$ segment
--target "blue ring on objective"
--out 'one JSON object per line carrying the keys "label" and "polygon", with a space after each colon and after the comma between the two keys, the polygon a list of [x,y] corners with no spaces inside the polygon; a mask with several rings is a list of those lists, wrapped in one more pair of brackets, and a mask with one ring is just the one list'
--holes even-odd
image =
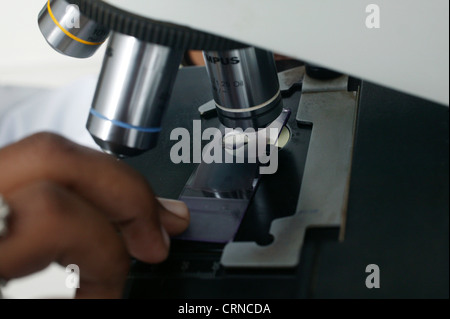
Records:
{"label": "blue ring on objective", "polygon": [[137,126],[136,126],[116,120],[112,120],[108,118],[102,114],[91,108],[90,112],[92,115],[104,120],[108,121],[117,126],[127,129],[133,129],[137,130],[141,132],[150,133],[159,133],[161,130],[161,128],[148,128]]}

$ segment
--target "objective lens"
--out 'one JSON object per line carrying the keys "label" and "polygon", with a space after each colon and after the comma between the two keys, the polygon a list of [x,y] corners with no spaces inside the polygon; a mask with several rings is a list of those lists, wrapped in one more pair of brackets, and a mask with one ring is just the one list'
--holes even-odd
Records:
{"label": "objective lens", "polygon": [[92,56],[101,45],[107,38],[109,34],[109,30],[86,17],[80,12],[78,6],[69,3],[63,0],[49,0],[40,12],[38,19],[39,28],[47,41],[55,50],[65,55],[78,58],[86,58]]}
{"label": "objective lens", "polygon": [[280,114],[282,110],[282,102],[276,68],[272,52],[251,47],[250,48],[222,51],[207,51],[203,53],[212,88],[217,111],[221,122],[228,127],[245,129],[251,127],[256,129],[265,127],[274,121]]}
{"label": "objective lens", "polygon": [[184,52],[167,47],[142,41],[130,36],[113,32],[108,45],[87,125],[89,131],[97,143],[106,152],[122,157],[134,156],[152,148],[156,145],[163,115],[169,101],[176,75]]}

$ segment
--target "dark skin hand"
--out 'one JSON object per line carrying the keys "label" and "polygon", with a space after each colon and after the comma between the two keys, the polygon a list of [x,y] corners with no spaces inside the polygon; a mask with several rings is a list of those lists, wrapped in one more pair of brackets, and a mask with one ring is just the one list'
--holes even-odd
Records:
{"label": "dark skin hand", "polygon": [[181,202],[156,198],[150,187],[144,178],[127,165],[108,155],[75,144],[59,136],[48,133],[39,133],[4,148],[0,150],[0,191],[12,209],[8,222],[8,234],[0,239],[0,277],[7,280],[27,275],[45,268],[54,260],[62,265],[77,264],[80,269],[80,287],[76,293],[76,298],[120,298],[129,268],[130,255],[144,262],[155,263],[163,261],[168,255],[169,237],[183,232],[189,224],[189,214],[186,206]]}

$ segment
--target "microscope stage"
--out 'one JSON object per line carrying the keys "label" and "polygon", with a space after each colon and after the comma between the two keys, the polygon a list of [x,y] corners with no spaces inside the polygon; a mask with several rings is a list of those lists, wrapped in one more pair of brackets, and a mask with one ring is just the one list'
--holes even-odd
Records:
{"label": "microscope stage", "polygon": [[[332,220],[329,226],[311,224],[304,232],[301,248],[293,259],[299,261],[288,267],[277,265],[277,260],[269,267],[265,258],[261,259],[262,268],[255,264],[224,264],[225,244],[178,240],[173,240],[169,258],[161,265],[150,265],[134,261],[127,285],[126,297],[133,298],[370,298],[448,297],[449,242],[448,237],[448,107],[432,103],[363,81],[358,97],[358,113],[355,119],[355,140],[352,146],[351,172],[342,220]],[[272,246],[276,239],[271,229],[273,222],[294,217],[305,200],[300,200],[305,177],[311,170],[307,164],[315,137],[314,126],[297,120],[296,114],[301,97],[307,102],[322,98],[309,97],[297,90],[283,99],[284,107],[290,109],[292,113],[287,125],[291,134],[288,143],[279,153],[279,166],[276,174],[262,176],[234,239],[231,243],[235,245],[252,243],[263,248]],[[175,142],[170,140],[170,132],[177,127],[183,127],[192,132],[193,120],[201,120],[202,128],[220,126],[216,116],[201,117],[197,108],[212,99],[209,81],[205,69],[198,66],[180,69],[157,147],[141,156],[125,160],[147,178],[158,196],[178,199],[189,178],[197,167],[197,163],[175,164],[170,161],[170,151]],[[366,287],[367,267],[374,264],[380,268],[381,286],[378,290]],[[334,195],[318,185],[317,192],[305,198],[320,194],[324,203]],[[315,167],[313,179],[319,179],[329,173],[330,167]],[[315,207],[304,208],[303,214],[315,215]],[[286,245],[291,244],[289,234],[297,234],[298,228],[292,232],[286,231]],[[323,163],[318,152],[317,162]],[[315,102],[310,105],[313,112]]]}

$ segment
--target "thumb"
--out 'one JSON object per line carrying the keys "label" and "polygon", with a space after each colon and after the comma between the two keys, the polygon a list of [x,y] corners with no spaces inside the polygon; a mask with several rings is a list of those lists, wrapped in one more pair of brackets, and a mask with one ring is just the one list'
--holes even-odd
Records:
{"label": "thumb", "polygon": [[171,199],[157,198],[162,207],[159,211],[160,213],[160,220],[163,226],[170,236],[178,235],[185,231],[189,227],[190,216],[188,208],[185,203],[180,201]]}

